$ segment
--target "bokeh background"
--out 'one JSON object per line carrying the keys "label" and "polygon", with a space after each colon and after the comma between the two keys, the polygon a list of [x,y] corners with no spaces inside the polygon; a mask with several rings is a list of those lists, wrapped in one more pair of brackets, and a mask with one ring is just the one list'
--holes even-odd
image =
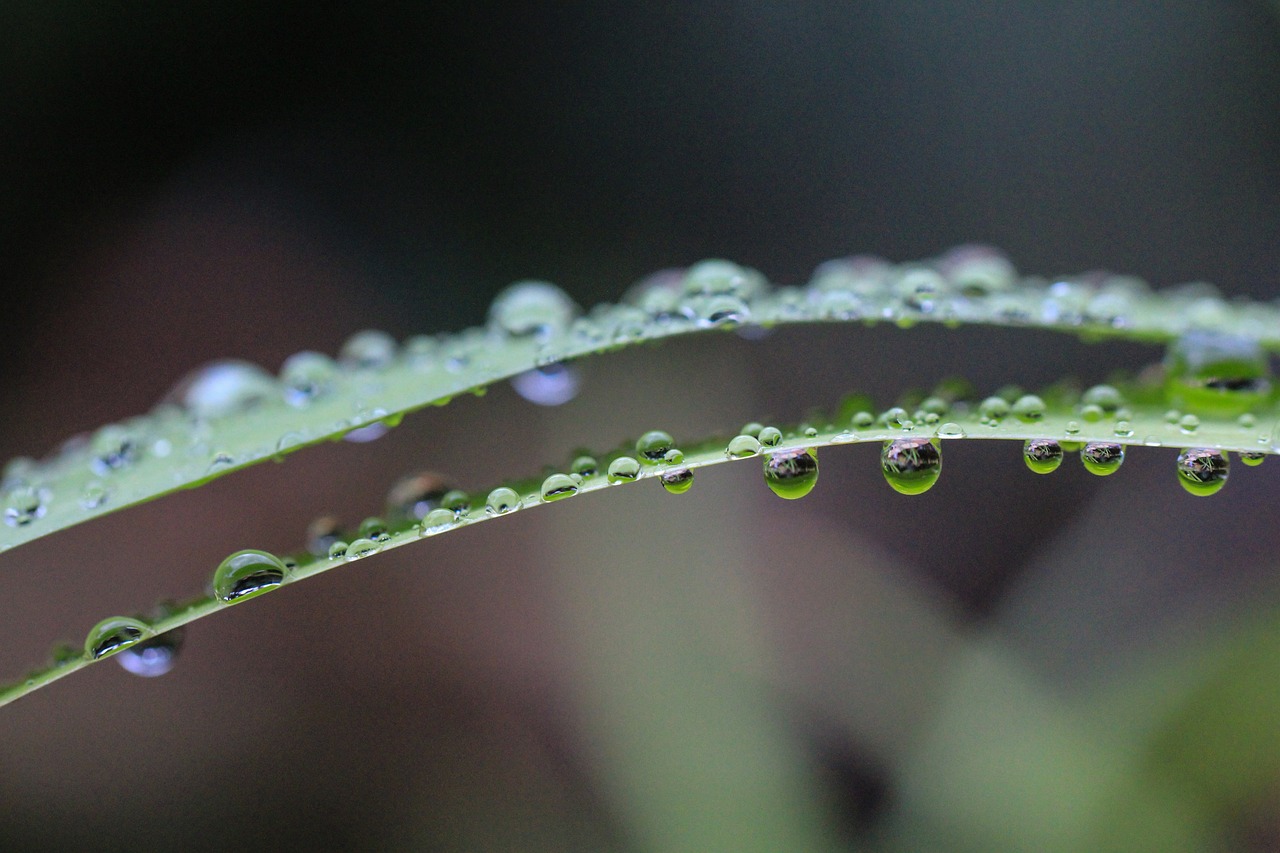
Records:
{"label": "bokeh background", "polygon": [[[1118,475],[1099,481],[1074,465],[1035,479],[1008,446],[950,445],[944,476],[929,494],[907,499],[882,483],[873,447],[829,449],[817,491],[795,504],[773,499],[750,463],[706,471],[684,498],[637,486],[440,537],[315,579],[191,626],[175,671],[155,680],[96,666],[0,711],[0,850],[583,850],[1280,850],[1280,583],[1276,580],[1275,470],[1239,468],[1221,495],[1201,501],[1175,487],[1171,452],[1133,452]],[[514,4],[473,4],[447,13],[420,2],[148,4],[65,1],[0,5],[0,221],[6,320],[0,343],[0,456],[45,455],[68,436],[150,409],[185,373],[214,358],[248,358],[273,371],[294,350],[336,351],[351,333],[374,326],[400,337],[479,324],[493,293],[520,277],[554,280],[583,305],[614,298],[648,271],[724,256],[797,284],[822,260],[861,251],[909,261],[970,241],[1000,245],[1022,270],[1050,275],[1105,267],[1165,284],[1205,278],[1229,294],[1271,299],[1280,292],[1280,14],[1265,2]],[[1157,350],[1020,331],[856,328],[785,329],[760,342],[720,335],[592,359],[577,400],[540,409],[505,387],[415,415],[378,442],[320,447],[37,542],[0,558],[0,663],[14,677],[104,616],[199,591],[223,555],[243,547],[294,550],[317,514],[363,519],[400,475],[427,468],[475,489],[659,427],[690,439],[767,417],[790,422],[854,389],[890,398],[960,371],[982,391],[1076,376],[1085,384],[1160,359]]]}

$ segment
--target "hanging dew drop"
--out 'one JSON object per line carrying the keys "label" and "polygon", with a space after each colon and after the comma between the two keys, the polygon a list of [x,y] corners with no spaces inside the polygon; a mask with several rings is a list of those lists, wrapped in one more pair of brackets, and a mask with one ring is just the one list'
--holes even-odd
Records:
{"label": "hanging dew drop", "polygon": [[172,670],[182,643],[182,630],[179,628],[168,631],[124,648],[114,657],[118,664],[129,673],[142,677],[157,677],[165,674]]}
{"label": "hanging dew drop", "polygon": [[689,491],[693,483],[694,475],[692,470],[687,468],[674,469],[676,470],[665,471],[659,476],[663,489],[672,494],[682,494]]}
{"label": "hanging dew drop", "polygon": [[758,439],[751,435],[741,434],[730,440],[725,450],[726,458],[744,458],[756,455],[761,451],[761,445]]}
{"label": "hanging dew drop", "polygon": [[779,497],[789,500],[799,499],[809,494],[817,483],[819,470],[816,450],[810,449],[785,450],[772,454],[765,460],[763,468],[765,481],[770,490]]}
{"label": "hanging dew drop", "polygon": [[674,440],[668,432],[658,430],[645,433],[636,443],[635,449],[639,457],[648,464],[655,464],[663,460],[664,456],[674,447]]}
{"label": "hanging dew drop", "polygon": [[905,438],[885,442],[881,454],[881,468],[886,480],[892,488],[903,494],[916,495],[925,492],[935,484],[939,477],[942,463],[940,447],[936,441],[925,438]]}
{"label": "hanging dew drop", "polygon": [[1102,442],[1088,442],[1080,452],[1080,457],[1086,470],[1098,476],[1106,476],[1114,473],[1122,465],[1124,458],[1124,446],[1118,443]]}
{"label": "hanging dew drop", "polygon": [[519,510],[521,506],[521,497],[516,491],[508,487],[498,487],[489,493],[486,499],[486,512],[492,516],[505,515]]}
{"label": "hanging dew drop", "polygon": [[213,583],[215,597],[225,603],[237,603],[277,588],[285,581],[288,571],[285,565],[279,558],[267,552],[249,549],[234,553],[226,558],[215,571]]}
{"label": "hanging dew drop", "polygon": [[1206,448],[1202,449],[1184,449],[1177,458],[1176,468],[1180,484],[1190,493],[1197,496],[1208,496],[1216,493],[1225,485],[1229,472],[1229,463],[1225,454],[1218,450]]}
{"label": "hanging dew drop", "polygon": [[581,384],[580,373],[576,367],[558,362],[536,368],[517,375],[511,379],[510,383],[516,392],[526,400],[535,404],[549,407],[563,405],[576,397]]}
{"label": "hanging dew drop", "polygon": [[88,633],[84,646],[86,655],[92,660],[98,660],[126,649],[141,642],[154,634],[153,628],[140,620],[126,617],[110,617],[96,624]]}
{"label": "hanging dew drop", "polygon": [[561,500],[576,495],[579,489],[578,485],[570,475],[558,473],[551,475],[544,480],[540,489],[540,496],[543,501],[550,502]]}
{"label": "hanging dew drop", "polygon": [[1266,453],[1242,452],[1237,454],[1242,463],[1248,466],[1254,467],[1260,465],[1266,460]]}
{"label": "hanging dew drop", "polygon": [[624,456],[614,459],[609,466],[607,472],[607,479],[611,484],[632,481],[638,478],[641,466],[637,460],[628,456]]}
{"label": "hanging dew drop", "polygon": [[1062,446],[1056,441],[1049,439],[1031,439],[1025,442],[1023,450],[1024,460],[1029,469],[1038,474],[1047,474],[1057,470],[1063,460],[1064,452]]}

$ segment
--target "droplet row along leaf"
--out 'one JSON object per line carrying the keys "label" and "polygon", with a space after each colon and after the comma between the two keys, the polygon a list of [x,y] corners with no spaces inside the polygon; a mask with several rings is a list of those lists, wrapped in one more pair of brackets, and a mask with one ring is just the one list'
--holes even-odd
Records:
{"label": "droplet row along leaf", "polygon": [[[0,690],[2,705],[101,659],[127,653],[136,656],[154,646],[146,659],[127,658],[129,665],[157,675],[171,666],[181,627],[218,610],[374,554],[514,512],[643,479],[653,479],[674,494],[690,491],[696,469],[731,461],[757,460],[767,487],[782,498],[795,499],[810,493],[818,483],[818,451],[840,452],[839,445],[869,443],[881,447],[880,464],[888,484],[905,495],[924,493],[940,479],[943,447],[960,438],[985,438],[1021,442],[1028,468],[1046,474],[1060,466],[1065,452],[1079,452],[1086,469],[1102,474],[1115,473],[1129,445],[1183,449],[1175,464],[1176,477],[1191,494],[1212,494],[1222,487],[1227,475],[1226,451],[1252,466],[1276,450],[1258,422],[1275,423],[1277,412],[1270,408],[1245,416],[1209,415],[1191,429],[1165,409],[1159,388],[1096,386],[1081,394],[1055,387],[1033,396],[1011,389],[978,402],[952,398],[948,390],[879,411],[868,408],[862,398],[849,397],[832,416],[785,428],[759,423],[746,424],[737,435],[682,445],[670,433],[655,429],[609,454],[576,457],[559,471],[468,495],[437,474],[416,475],[396,484],[388,495],[387,518],[366,518],[346,541],[340,522],[319,517],[306,533],[306,548],[282,558],[251,549],[232,554],[212,573],[210,594],[182,604],[164,605],[147,618],[112,617],[93,627],[82,648],[59,647],[52,665]],[[1121,422],[1136,437],[1116,437]]]}
{"label": "droplet row along leaf", "polygon": [[[97,516],[343,435],[362,441],[375,437],[406,413],[509,378],[524,377],[522,393],[548,405],[572,396],[578,378],[558,365],[589,354],[708,329],[818,322],[983,324],[1054,329],[1088,337],[1117,337],[1150,342],[1192,341],[1190,352],[1173,357],[1182,375],[1191,378],[1176,405],[1198,412],[1220,396],[1252,396],[1258,405],[1269,401],[1269,385],[1251,375],[1255,349],[1280,350],[1280,310],[1276,305],[1224,300],[1209,285],[1195,284],[1156,293],[1133,277],[1096,273],[1056,279],[1019,278],[1007,260],[989,248],[962,247],[930,261],[897,265],[866,256],[824,262],[804,287],[771,287],[759,273],[724,261],[706,261],[684,270],[656,274],[635,286],[620,305],[599,305],[583,315],[561,290],[543,282],[518,282],[494,300],[487,325],[448,335],[415,337],[400,343],[377,331],[360,332],[347,342],[337,360],[309,351],[288,358],[277,377],[244,362],[222,362],[186,380],[156,410],[72,441],[45,462],[16,458],[6,466],[0,489],[5,501],[0,551]],[[1214,365],[1234,361],[1246,367],[1225,378],[1214,373]]]}

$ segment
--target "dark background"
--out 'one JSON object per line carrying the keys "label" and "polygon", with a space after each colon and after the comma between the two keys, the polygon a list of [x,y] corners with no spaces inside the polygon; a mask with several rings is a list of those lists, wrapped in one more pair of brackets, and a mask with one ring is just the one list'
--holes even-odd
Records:
{"label": "dark background", "polygon": [[[982,3],[486,5],[443,13],[428,4],[225,3],[185,6],[52,2],[0,6],[0,242],[6,320],[0,355],[3,456],[44,455],[69,435],[149,409],[184,373],[215,357],[246,357],[272,370],[299,348],[334,353],[349,334],[372,325],[401,337],[480,323],[492,294],[519,277],[554,280],[583,305],[617,297],[644,273],[717,255],[755,266],[780,283],[802,283],[819,261],[859,251],[910,261],[967,241],[1000,245],[1022,270],[1049,275],[1105,267],[1165,284],[1206,278],[1230,294],[1272,299],[1280,289],[1280,19],[1266,3]],[[1132,459],[1105,483],[1074,469],[1034,483],[1006,449],[960,447],[936,492],[908,501],[884,489],[870,456],[826,454],[822,495],[780,509],[743,473],[674,506],[665,496],[608,497],[423,543],[194,626],[180,668],[150,683],[98,666],[2,712],[0,848],[272,848],[287,840],[335,849],[742,849],[827,843],[919,850],[920,839],[972,838],[976,849],[1059,843],[1032,808],[1021,830],[993,829],[920,767],[919,753],[970,756],[964,737],[947,738],[954,676],[993,645],[1053,696],[1073,695],[1092,727],[1095,693],[1179,636],[1192,648],[1274,606],[1270,470],[1248,471],[1208,506],[1174,493],[1168,458]],[[758,345],[723,336],[597,360],[581,398],[557,411],[536,410],[505,389],[418,415],[376,445],[325,447],[29,546],[0,559],[7,669],[15,673],[105,614],[196,590],[222,555],[242,547],[295,548],[308,518],[333,509],[355,520],[377,510],[384,487],[409,468],[441,468],[470,488],[531,471],[581,445],[604,447],[659,424],[689,438],[767,415],[791,421],[855,388],[888,397],[961,370],[982,390],[1073,375],[1088,383],[1159,358],[1158,351],[1023,332],[821,328],[780,332]],[[1245,794],[1197,799],[1232,843],[1267,849],[1278,773],[1269,765]],[[719,748],[736,740],[760,746],[737,772]],[[1050,772],[1061,756],[1040,744],[1027,764]],[[763,710],[735,722],[743,682]],[[999,783],[955,770],[967,785],[1001,799]],[[770,817],[779,790],[807,805]],[[632,639],[678,637],[652,650]]]}

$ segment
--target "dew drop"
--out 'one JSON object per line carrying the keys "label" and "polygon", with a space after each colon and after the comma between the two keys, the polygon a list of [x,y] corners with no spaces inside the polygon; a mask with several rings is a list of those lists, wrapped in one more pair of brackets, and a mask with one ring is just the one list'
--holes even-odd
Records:
{"label": "dew drop", "polygon": [[1075,435],[1079,433],[1081,426],[1078,421],[1071,420],[1065,426],[1065,432],[1070,435]]}
{"label": "dew drop", "polygon": [[723,296],[746,297],[761,286],[758,279],[745,269],[729,261],[717,259],[710,259],[699,262],[688,268],[681,286],[685,294],[691,296]]}
{"label": "dew drop", "polygon": [[492,516],[504,515],[519,510],[521,506],[521,497],[516,491],[508,487],[498,487],[490,492],[486,499],[486,512]]}
{"label": "dew drop", "polygon": [[669,433],[659,430],[644,433],[636,443],[635,449],[640,458],[646,462],[654,464],[662,460],[665,455],[673,448],[674,440]]}
{"label": "dew drop", "polygon": [[1180,484],[1190,493],[1197,496],[1207,496],[1216,493],[1225,485],[1229,472],[1229,462],[1225,454],[1215,449],[1202,448],[1198,449],[1185,449],[1178,455],[1176,468]]}
{"label": "dew drop", "polygon": [[861,429],[867,429],[873,426],[875,422],[874,416],[869,411],[859,411],[854,414],[851,421],[854,427]]}
{"label": "dew drop", "polygon": [[983,421],[995,425],[1003,421],[1010,413],[1011,407],[1008,401],[998,396],[991,396],[982,401],[979,407],[979,414]]}
{"label": "dew drop", "polygon": [[1124,398],[1120,391],[1113,386],[1105,384],[1098,384],[1085,391],[1081,398],[1082,406],[1095,406],[1105,414],[1114,414],[1124,403]]}
{"label": "dew drop", "polygon": [[289,357],[282,365],[279,376],[285,401],[290,405],[296,407],[303,407],[325,396],[332,390],[338,371],[337,364],[327,355],[311,351],[302,351]]}
{"label": "dew drop", "polygon": [[558,473],[548,476],[543,482],[540,489],[540,496],[543,501],[550,502],[561,500],[576,495],[579,489],[577,482],[567,474]]}
{"label": "dew drop", "polygon": [[946,422],[937,427],[936,434],[942,438],[963,438],[966,434],[963,428],[960,424],[953,422]]}
{"label": "dew drop", "polygon": [[375,517],[368,517],[360,525],[357,532],[357,537],[369,539],[379,543],[385,542],[391,539],[388,526],[381,518]]}
{"label": "dew drop", "polygon": [[819,473],[817,455],[814,449],[802,449],[798,448],[773,453],[765,460],[763,468],[765,482],[772,492],[779,497],[790,500],[799,499],[810,493],[817,482]]}
{"label": "dew drop", "polygon": [[197,418],[218,418],[246,411],[268,399],[276,398],[279,393],[275,379],[258,365],[239,360],[217,360],[191,371],[165,396],[165,401],[176,402]]}
{"label": "dew drop", "polygon": [[568,402],[576,397],[581,383],[579,370],[574,366],[556,362],[517,375],[509,381],[518,394],[526,400],[535,404],[545,406],[558,406]]}
{"label": "dew drop", "polygon": [[1242,452],[1237,454],[1242,463],[1248,466],[1254,467],[1262,464],[1266,458],[1266,454],[1253,452]]}
{"label": "dew drop", "polygon": [[923,493],[932,487],[939,477],[942,463],[940,448],[937,442],[926,438],[905,438],[885,442],[881,454],[881,467],[886,480],[892,488],[903,494],[912,495]]}
{"label": "dew drop", "polygon": [[352,370],[379,371],[389,368],[397,354],[397,343],[388,333],[376,330],[363,330],[352,335],[343,345],[339,353],[339,360],[342,365]]}
{"label": "dew drop", "polygon": [[570,465],[570,473],[581,478],[586,478],[594,476],[599,472],[599,463],[593,456],[587,455],[582,455],[574,459]]}
{"label": "dew drop", "polygon": [[274,589],[285,581],[288,570],[279,558],[267,552],[249,549],[233,553],[220,564],[214,574],[213,587],[215,596],[224,603],[236,603]]}
{"label": "dew drop", "polygon": [[764,429],[764,425],[758,422],[749,422],[743,426],[739,432],[740,435],[744,435],[758,439],[761,430]]}
{"label": "dew drop", "polygon": [[965,245],[951,249],[938,259],[935,267],[965,296],[978,297],[1012,288],[1016,281],[1016,270],[1006,256],[998,250],[985,245]]}
{"label": "dew drop", "polygon": [[440,504],[441,508],[452,511],[456,515],[460,516],[468,512],[471,507],[471,500],[470,495],[461,490],[454,489],[446,493],[441,499]]}
{"label": "dew drop", "polygon": [[744,458],[756,455],[761,451],[761,445],[758,439],[751,435],[743,433],[730,440],[726,448],[725,453],[728,458]]}
{"label": "dew drop", "polygon": [[1131,423],[1127,420],[1120,420],[1116,422],[1113,431],[1117,437],[1131,437],[1134,433]]}
{"label": "dew drop", "polygon": [[1080,457],[1084,466],[1090,473],[1100,476],[1105,476],[1114,473],[1121,465],[1124,459],[1124,448],[1122,444],[1106,442],[1089,442],[1080,450]]}
{"label": "dew drop", "polygon": [[117,616],[105,619],[95,625],[87,634],[84,647],[86,655],[92,660],[98,660],[121,651],[141,642],[154,634],[153,628],[138,619]]}
{"label": "dew drop", "polygon": [[1057,441],[1049,439],[1030,439],[1025,442],[1023,450],[1024,460],[1029,469],[1038,474],[1048,474],[1056,470],[1061,464],[1064,454],[1063,448]]}
{"label": "dew drop", "polygon": [[436,508],[428,512],[422,521],[421,533],[425,536],[438,534],[454,526],[458,522],[458,517],[453,511],[442,508]]}
{"label": "dew drop", "polygon": [[83,509],[88,510],[96,509],[106,503],[110,496],[110,490],[101,483],[95,482],[91,482],[84,487],[79,500],[79,504]]}
{"label": "dew drop", "polygon": [[174,666],[182,641],[183,631],[179,628],[168,631],[124,648],[115,658],[119,665],[129,673],[142,677],[157,677],[168,673]]}
{"label": "dew drop", "polygon": [[44,515],[46,511],[46,503],[42,500],[39,490],[31,486],[18,486],[8,492],[5,498],[3,519],[8,526],[18,527],[27,525]]}
{"label": "dew drop", "polygon": [[1182,432],[1188,434],[1194,433],[1200,425],[1200,420],[1195,414],[1186,414],[1178,422],[1179,427]]}
{"label": "dew drop", "polygon": [[662,472],[660,476],[662,487],[671,494],[682,494],[689,491],[693,483],[694,475],[692,470],[687,468],[681,468]]}
{"label": "dew drop", "polygon": [[355,443],[369,443],[383,437],[389,430],[388,425],[380,421],[376,421],[367,425],[348,430],[342,437],[344,441]]}
{"label": "dew drop", "polygon": [[1012,404],[1012,414],[1021,421],[1027,423],[1038,422],[1045,417],[1047,407],[1043,399],[1035,395],[1022,395]]}
{"label": "dew drop", "polygon": [[684,455],[683,451],[677,448],[672,448],[663,455],[662,460],[665,464],[672,465],[676,465],[681,464],[684,460]]}
{"label": "dew drop", "polygon": [[640,463],[634,458],[627,456],[615,458],[610,464],[607,471],[607,480],[612,484],[636,480],[640,474]]}
{"label": "dew drop", "polygon": [[369,556],[379,551],[382,546],[380,542],[371,538],[357,538],[348,545],[345,552],[345,558],[349,561],[355,561]]}
{"label": "dew drop", "polygon": [[344,540],[338,539],[330,544],[327,556],[331,560],[344,559],[348,550],[348,543]]}
{"label": "dew drop", "polygon": [[765,447],[773,447],[778,445],[782,439],[782,433],[777,427],[768,426],[761,429],[759,433],[758,439],[761,445]]}
{"label": "dew drop", "polygon": [[110,425],[100,429],[91,439],[90,446],[92,456],[89,467],[101,477],[126,467],[134,461],[138,454],[137,440],[125,427],[118,425]]}
{"label": "dew drop", "polygon": [[1224,334],[1194,330],[1171,344],[1165,359],[1167,394],[1174,405],[1205,413],[1226,416],[1238,415],[1266,402],[1271,390],[1270,365],[1266,353],[1256,341]]}
{"label": "dew drop", "polygon": [[399,480],[389,491],[386,500],[388,515],[393,517],[420,520],[433,509],[440,506],[443,499],[452,489],[451,484],[440,474],[433,472],[422,472]]}
{"label": "dew drop", "polygon": [[546,281],[526,280],[511,284],[496,296],[489,309],[489,320],[492,325],[515,337],[530,337],[542,342],[566,331],[580,312],[575,302],[560,288]]}

